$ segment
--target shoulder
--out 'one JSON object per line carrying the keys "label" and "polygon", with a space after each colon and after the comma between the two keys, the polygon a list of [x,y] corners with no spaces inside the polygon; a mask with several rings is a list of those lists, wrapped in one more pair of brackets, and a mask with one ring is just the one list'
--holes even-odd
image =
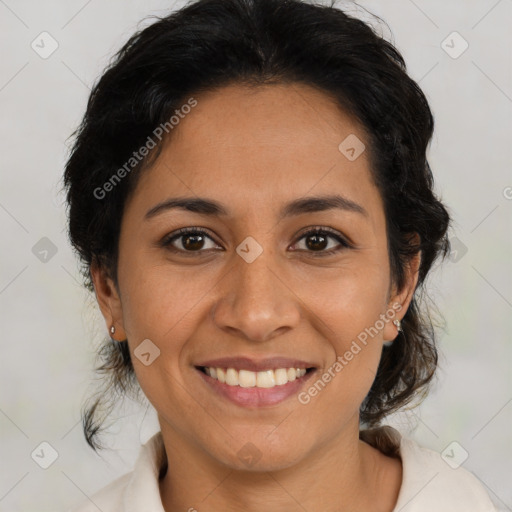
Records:
{"label": "shoulder", "polygon": [[163,512],[159,489],[159,475],[167,461],[161,432],[158,432],[141,447],[133,471],[121,476],[85,500],[69,512],[109,512],[133,512],[143,510],[150,512]]}
{"label": "shoulder", "polygon": [[123,497],[133,475],[133,471],[132,471],[116,479],[96,493],[89,497],[76,507],[70,510],[69,512],[98,512],[98,509],[105,512],[123,511]]}
{"label": "shoulder", "polygon": [[421,512],[435,510],[439,512],[493,512],[497,511],[483,485],[474,474],[463,468],[454,464],[450,465],[438,452],[421,446],[413,439],[403,436],[396,430],[389,427],[381,427],[368,434],[364,434],[360,437],[390,456],[401,457],[403,470],[402,483],[397,502],[393,512]]}
{"label": "shoulder", "polygon": [[431,506],[435,505],[438,512],[460,512],[496,512],[494,507],[485,488],[475,475],[460,466],[453,467],[444,460],[440,453],[421,446],[411,439],[401,437],[400,450],[403,466],[403,487],[397,505],[397,510],[403,508],[403,512],[420,510],[414,505],[418,504]]}

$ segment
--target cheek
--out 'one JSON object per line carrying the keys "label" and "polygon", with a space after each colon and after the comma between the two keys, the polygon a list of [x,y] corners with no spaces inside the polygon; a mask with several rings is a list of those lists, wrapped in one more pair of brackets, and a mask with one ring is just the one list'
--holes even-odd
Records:
{"label": "cheek", "polygon": [[387,305],[388,277],[385,265],[375,263],[349,267],[342,269],[325,281],[313,280],[301,290],[297,290],[297,295],[306,298],[311,321],[323,335],[327,348],[331,355],[327,365],[306,392],[308,396],[304,397],[304,402],[314,399],[325,386],[329,389],[318,402],[318,406],[340,411],[340,403],[347,410],[357,410],[373,383],[381,355],[383,338],[382,331],[384,323],[381,316],[386,314]]}
{"label": "cheek", "polygon": [[[183,368],[187,363],[187,341],[193,338],[198,326],[201,322],[202,300],[206,299],[205,294],[211,286],[205,285],[204,279],[193,279],[194,272],[190,269],[184,272],[172,270],[167,266],[152,266],[133,259],[127,259],[119,264],[119,277],[121,289],[124,327],[126,331],[136,377],[145,394],[157,409],[161,408],[163,403],[178,413],[174,408],[191,398],[182,390],[186,390],[183,374]],[[161,391],[172,388],[172,400]],[[140,357],[138,355],[150,352],[150,356]],[[150,359],[150,365],[144,364]]]}
{"label": "cheek", "polygon": [[[187,341],[193,338],[201,319],[201,299],[206,299],[205,294],[211,286],[205,286],[204,280],[192,279],[192,273],[175,271],[165,266],[146,266],[127,259],[119,268],[123,313],[123,321],[132,355],[132,360],[136,376],[144,393],[157,410],[165,409],[171,416],[180,417],[183,405],[189,403],[190,399],[182,372],[187,354]],[[169,395],[161,392],[165,389],[172,390]],[[150,354],[145,360],[137,355]]]}
{"label": "cheek", "polygon": [[180,338],[176,335],[192,327],[192,319],[200,307],[200,302],[212,285],[205,281],[204,277],[198,278],[200,272],[194,272],[192,267],[183,270],[164,265],[152,266],[142,258],[134,258],[127,258],[119,264],[119,277],[122,284],[121,292],[124,324],[129,338],[138,339],[151,338],[157,345],[166,344],[171,339],[175,340]]}
{"label": "cheek", "polygon": [[374,325],[382,313],[386,311],[389,280],[388,269],[381,260],[355,257],[336,268],[328,269],[316,269],[310,272],[307,279],[297,277],[294,281],[293,289],[312,313],[311,321],[315,322],[315,317],[323,324],[326,337],[331,340],[334,347],[344,348],[344,344],[358,336],[361,331]]}

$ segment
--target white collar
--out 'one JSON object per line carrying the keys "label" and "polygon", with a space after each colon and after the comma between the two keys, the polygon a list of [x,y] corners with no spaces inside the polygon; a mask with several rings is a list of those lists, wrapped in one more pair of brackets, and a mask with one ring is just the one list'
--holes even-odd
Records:
{"label": "white collar", "polygon": [[[447,464],[438,452],[419,446],[414,440],[404,437],[397,431],[388,427],[381,427],[373,430],[367,441],[378,446],[383,443],[392,448],[392,443],[398,443],[403,466],[403,479],[397,502],[393,512],[467,512],[497,512],[483,486],[473,474],[461,467],[454,469]],[[141,448],[133,471],[119,478],[91,498],[96,507],[79,509],[76,512],[87,512],[99,508],[105,512],[165,512],[161,501],[159,485],[159,477],[166,460],[165,448],[160,430],[150,438]]]}

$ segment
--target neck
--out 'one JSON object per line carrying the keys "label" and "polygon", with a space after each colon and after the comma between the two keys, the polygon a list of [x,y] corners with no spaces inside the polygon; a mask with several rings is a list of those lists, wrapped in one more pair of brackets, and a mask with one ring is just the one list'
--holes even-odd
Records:
{"label": "neck", "polygon": [[314,453],[308,453],[294,465],[278,469],[255,471],[235,469],[221,463],[209,454],[180,435],[165,422],[161,422],[163,440],[169,464],[166,472],[160,481],[160,492],[165,512],[196,510],[232,512],[243,510],[249,512],[294,512],[301,509],[310,512],[371,511],[378,512],[391,512],[396,502],[402,479],[402,469],[400,461],[386,456],[359,439],[359,423],[355,423],[335,437],[315,448]]}

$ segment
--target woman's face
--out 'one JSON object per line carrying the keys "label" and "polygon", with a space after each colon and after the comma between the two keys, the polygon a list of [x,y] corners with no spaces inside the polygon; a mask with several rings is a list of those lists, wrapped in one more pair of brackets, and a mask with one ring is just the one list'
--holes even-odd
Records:
{"label": "woman's face", "polygon": [[[182,119],[153,167],[145,172],[125,208],[120,234],[118,272],[119,296],[109,280],[102,286],[100,272],[94,272],[96,291],[107,322],[116,324],[116,339],[127,338],[139,384],[156,409],[164,435],[208,458],[233,468],[274,469],[289,467],[359,429],[358,411],[374,379],[384,341],[395,339],[397,332],[392,320],[404,316],[416,278],[412,275],[408,288],[396,295],[390,279],[383,202],[371,178],[365,138],[362,128],[323,94],[304,85],[293,84],[249,89],[236,85],[196,97],[197,105]],[[230,384],[238,376],[243,386],[225,384],[197,368],[208,363],[225,371]],[[192,209],[171,207],[170,201],[185,198],[214,202],[222,212],[211,206]],[[315,368],[307,373],[285,371],[288,367]],[[174,237],[180,228],[193,228],[196,232]],[[279,384],[271,387],[272,369]],[[326,204],[311,198],[330,198]]]}

